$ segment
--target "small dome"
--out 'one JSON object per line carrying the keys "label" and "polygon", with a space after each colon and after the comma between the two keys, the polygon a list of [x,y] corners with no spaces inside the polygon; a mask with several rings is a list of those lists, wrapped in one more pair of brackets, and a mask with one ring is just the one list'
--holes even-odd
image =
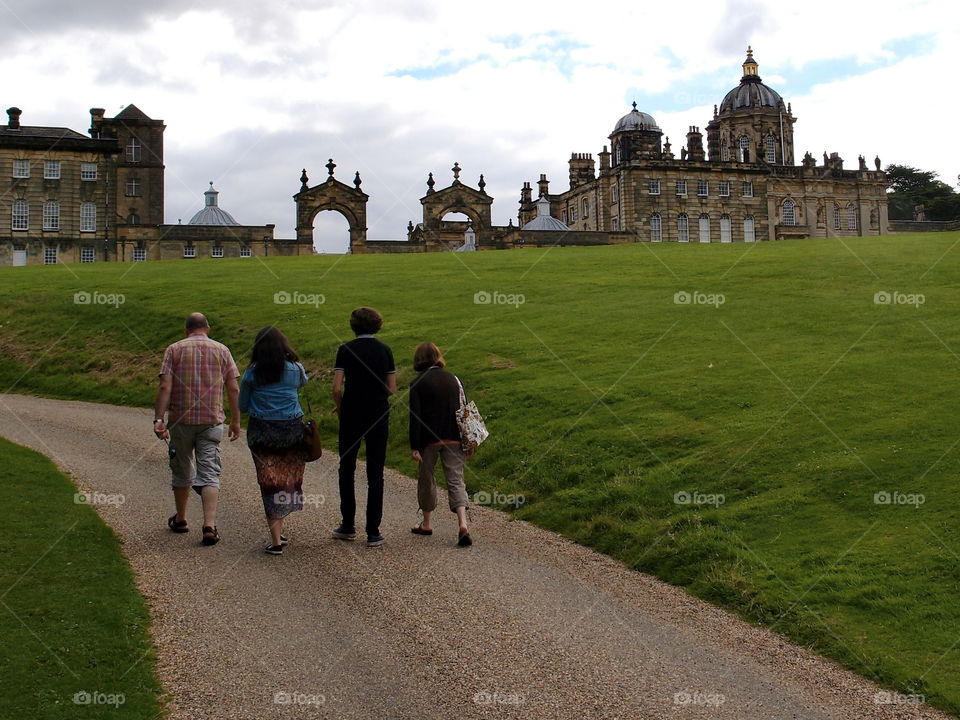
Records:
{"label": "small dome", "polygon": [[637,110],[636,102],[634,102],[632,111],[619,119],[613,131],[614,134],[621,132],[633,130],[641,130],[660,131],[654,118],[648,114]]}
{"label": "small dome", "polygon": [[522,230],[543,231],[568,231],[569,229],[564,223],[550,215],[550,203],[545,197],[541,196],[536,202],[537,210],[537,216],[522,227]]}
{"label": "small dome", "polygon": [[212,180],[209,189],[204,193],[205,197],[205,207],[195,214],[188,223],[191,225],[226,226],[238,226],[239,224],[229,213],[218,207],[218,191],[214,190]]}

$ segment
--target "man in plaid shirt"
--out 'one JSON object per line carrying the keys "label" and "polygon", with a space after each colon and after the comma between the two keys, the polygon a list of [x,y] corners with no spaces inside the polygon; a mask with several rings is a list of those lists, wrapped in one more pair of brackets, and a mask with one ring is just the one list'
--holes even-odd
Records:
{"label": "man in plaid shirt", "polygon": [[226,387],[230,409],[229,440],[234,441],[240,436],[240,427],[238,370],[230,352],[226,346],[209,338],[210,326],[204,314],[194,312],[185,321],[185,338],[167,347],[164,355],[155,407],[154,433],[160,438],[169,440],[172,482],[177,512],[168,519],[168,526],[173,532],[184,533],[190,531],[185,516],[191,488],[201,496],[203,511],[203,545],[215,545],[220,539],[216,524],[216,513],[221,471],[219,446],[224,434],[223,392]]}

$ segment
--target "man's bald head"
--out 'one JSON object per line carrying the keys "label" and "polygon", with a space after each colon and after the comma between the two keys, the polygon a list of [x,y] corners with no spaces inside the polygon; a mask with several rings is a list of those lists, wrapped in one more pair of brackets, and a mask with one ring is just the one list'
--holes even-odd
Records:
{"label": "man's bald head", "polygon": [[192,313],[186,318],[184,327],[187,334],[190,334],[198,330],[209,330],[209,323],[205,315],[201,313]]}

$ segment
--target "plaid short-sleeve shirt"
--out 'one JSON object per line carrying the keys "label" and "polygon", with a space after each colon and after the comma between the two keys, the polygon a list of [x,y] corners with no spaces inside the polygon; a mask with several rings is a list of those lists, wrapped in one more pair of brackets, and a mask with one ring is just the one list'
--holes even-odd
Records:
{"label": "plaid short-sleeve shirt", "polygon": [[168,424],[181,423],[191,425],[210,425],[224,422],[223,399],[224,383],[230,379],[239,377],[239,373],[228,347],[199,333],[167,346],[159,375],[169,375],[172,379],[172,389],[169,406]]}

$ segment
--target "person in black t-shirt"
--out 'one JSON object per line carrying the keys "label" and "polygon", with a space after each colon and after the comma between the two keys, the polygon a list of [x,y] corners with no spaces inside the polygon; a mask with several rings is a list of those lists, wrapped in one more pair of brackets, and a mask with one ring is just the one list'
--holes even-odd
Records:
{"label": "person in black t-shirt", "polygon": [[334,538],[352,541],[356,536],[355,522],[356,506],[354,477],[361,440],[366,442],[366,468],[368,487],[366,518],[367,546],[372,547],[381,545],[386,541],[379,528],[382,517],[384,472],[389,424],[389,396],[396,392],[396,372],[391,348],[373,337],[381,328],[383,320],[379,312],[369,306],[354,309],[350,317],[350,325],[356,335],[355,339],[340,346],[336,355],[333,391],[335,410],[340,417],[339,436],[339,483],[341,523],[333,532]]}

